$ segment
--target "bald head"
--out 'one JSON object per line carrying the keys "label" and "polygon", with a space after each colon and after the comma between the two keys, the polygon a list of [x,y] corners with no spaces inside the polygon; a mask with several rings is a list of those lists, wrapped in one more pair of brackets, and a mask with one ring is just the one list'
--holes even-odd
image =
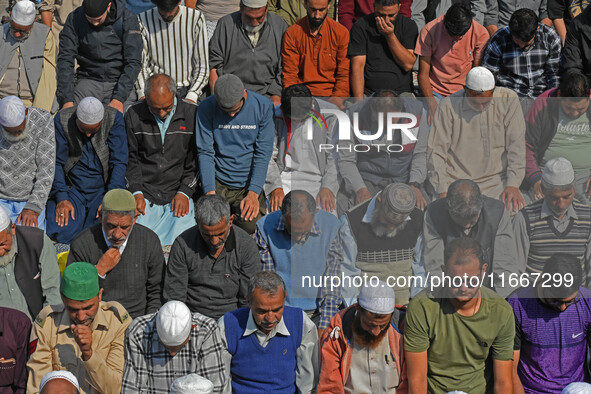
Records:
{"label": "bald head", "polygon": [[171,77],[165,74],[154,74],[146,81],[145,88],[145,95],[147,104],[151,112],[161,120],[165,120],[174,107],[174,104],[176,92],[176,83]]}
{"label": "bald head", "polygon": [[74,385],[69,381],[65,379],[59,378],[54,378],[46,383],[42,390],[41,389],[40,394],[78,394],[78,391]]}

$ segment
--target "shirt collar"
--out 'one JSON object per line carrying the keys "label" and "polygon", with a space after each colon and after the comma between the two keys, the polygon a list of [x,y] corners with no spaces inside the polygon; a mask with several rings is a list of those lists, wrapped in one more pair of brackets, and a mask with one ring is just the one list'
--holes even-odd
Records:
{"label": "shirt collar", "polygon": [[132,232],[132,229],[130,230],[126,239],[123,244],[119,247],[118,248],[114,246],[109,242],[102,226],[101,224],[101,229],[106,245],[107,243],[108,248],[112,248],[114,247],[118,249],[120,253],[120,255],[122,255],[125,249],[127,243]]}
{"label": "shirt collar", "polygon": [[[310,231],[310,234],[315,235],[320,235],[322,232],[319,226],[316,221],[316,219],[314,219],[314,221]],[[283,217],[284,216],[280,216],[279,220],[275,227],[275,230],[280,231],[286,231],[285,224]]]}
{"label": "shirt collar", "polygon": [[[381,194],[381,191],[375,195],[371,200],[362,219],[363,224],[364,223],[371,223],[372,216],[376,206],[377,197]],[[406,221],[410,221],[411,219],[409,214],[405,220]]]}
{"label": "shirt collar", "polygon": [[[278,334],[285,336],[290,336],[290,333],[287,328],[284,321],[283,315],[280,321],[271,331],[268,335],[271,339]],[[258,331],[264,334],[256,325],[253,318],[252,311],[249,311],[249,315],[246,327],[243,336],[245,337],[257,332]]]}
{"label": "shirt collar", "polygon": [[[560,220],[569,220],[570,218],[577,219],[578,219],[576,212],[573,207],[573,206],[572,202],[567,209],[565,213],[565,216]],[[547,205],[545,199],[542,205],[540,218],[541,217],[543,219],[549,216],[555,217],[554,215]]]}

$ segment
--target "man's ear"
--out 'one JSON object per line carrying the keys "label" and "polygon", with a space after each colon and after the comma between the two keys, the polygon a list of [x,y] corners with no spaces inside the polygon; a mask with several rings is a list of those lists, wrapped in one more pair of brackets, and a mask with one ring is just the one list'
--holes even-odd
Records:
{"label": "man's ear", "polygon": [[484,263],[481,270],[481,277],[483,277],[487,271],[488,267],[488,263]]}
{"label": "man's ear", "polygon": [[235,216],[236,215],[232,214],[231,213],[230,218],[228,222],[228,226],[231,226],[233,222],[234,218],[235,220]]}
{"label": "man's ear", "polygon": [[16,224],[14,223],[12,223],[11,227],[11,231],[10,231],[13,236],[15,236],[15,234]]}
{"label": "man's ear", "polygon": [[102,300],[102,297],[104,289],[102,287],[99,291],[98,296],[99,304]]}

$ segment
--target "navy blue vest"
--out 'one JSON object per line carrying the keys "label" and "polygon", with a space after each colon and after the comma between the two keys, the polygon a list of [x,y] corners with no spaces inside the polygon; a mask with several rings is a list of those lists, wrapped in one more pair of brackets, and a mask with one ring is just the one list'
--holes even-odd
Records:
{"label": "navy blue vest", "polygon": [[225,333],[229,352],[232,356],[231,369],[233,393],[293,393],[297,391],[295,383],[296,373],[296,354],[302,340],[303,313],[301,309],[284,306],[283,319],[290,334],[289,336],[276,335],[265,348],[260,345],[254,333],[248,336],[243,336],[248,320],[250,311],[247,306],[231,312],[227,312],[224,316]]}

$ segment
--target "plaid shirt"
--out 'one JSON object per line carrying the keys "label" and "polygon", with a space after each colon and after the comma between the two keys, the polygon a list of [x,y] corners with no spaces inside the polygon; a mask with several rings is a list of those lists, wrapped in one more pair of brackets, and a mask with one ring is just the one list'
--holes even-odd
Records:
{"label": "plaid shirt", "polygon": [[171,384],[176,378],[195,373],[210,380],[214,385],[214,393],[222,393],[224,381],[228,375],[223,362],[223,352],[224,346],[216,322],[212,319],[197,313],[193,313],[193,325],[188,343],[179,350],[173,358],[159,340],[156,328],[156,312],[135,319],[127,331],[125,341],[125,367],[123,375],[122,393],[169,393]]}
{"label": "plaid shirt", "polygon": [[491,38],[484,51],[482,59],[482,65],[494,73],[497,81],[497,85],[512,89],[520,96],[537,97],[546,90],[559,86],[559,70],[562,46],[561,40],[557,33],[552,29],[543,24],[539,24],[539,28],[529,49],[523,50],[514,43],[508,27],[502,28]]}
{"label": "plaid shirt", "polygon": [[[332,317],[337,313],[342,302],[340,287],[331,291],[329,287],[322,286],[320,294],[321,299],[320,308],[320,321],[318,325],[319,330],[327,327]],[[329,246],[329,248],[324,276],[336,276],[340,277],[342,271],[341,266],[343,259],[343,247],[340,230]],[[255,234],[255,240],[259,248],[262,264],[262,271],[275,271],[275,264],[268,245],[257,226]],[[309,236],[316,236],[322,232],[316,221],[314,221],[309,234],[298,243],[304,244]],[[274,229],[279,232],[286,232],[284,220],[281,216]]]}

